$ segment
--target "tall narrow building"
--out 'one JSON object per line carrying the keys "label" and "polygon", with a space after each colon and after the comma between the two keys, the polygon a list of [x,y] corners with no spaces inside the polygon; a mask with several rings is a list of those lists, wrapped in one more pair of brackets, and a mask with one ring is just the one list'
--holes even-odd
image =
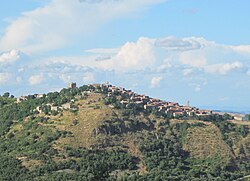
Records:
{"label": "tall narrow building", "polygon": [[69,83],[68,86],[68,88],[72,89],[76,88],[76,83]]}

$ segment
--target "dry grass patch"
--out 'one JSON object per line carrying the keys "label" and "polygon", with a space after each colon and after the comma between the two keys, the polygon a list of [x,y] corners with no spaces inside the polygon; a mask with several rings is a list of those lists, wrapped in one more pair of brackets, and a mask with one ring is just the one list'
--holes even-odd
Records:
{"label": "dry grass patch", "polygon": [[23,166],[29,170],[33,170],[37,167],[41,166],[43,163],[41,160],[38,160],[30,159],[26,157],[17,157],[17,159],[21,161],[22,166]]}
{"label": "dry grass patch", "polygon": [[15,124],[14,124],[9,131],[9,133],[14,133],[19,132],[23,130],[23,125],[19,123]]}
{"label": "dry grass patch", "polygon": [[[62,118],[59,120],[60,124],[59,123],[57,129],[65,130],[70,132],[74,135],[71,137],[61,138],[57,141],[57,145],[63,146],[82,147],[87,147],[91,145],[92,141],[92,136],[91,138],[92,132],[103,120],[108,119],[112,116],[112,112],[113,111],[108,108],[103,108],[99,109],[89,109],[79,110],[78,114],[76,115],[72,113],[68,112],[64,113]],[[78,124],[74,125],[74,124],[74,120],[76,120]]]}
{"label": "dry grass patch", "polygon": [[241,121],[233,120],[229,120],[229,122],[230,122],[237,125],[245,125],[249,127],[250,129],[250,121]]}
{"label": "dry grass patch", "polygon": [[202,159],[210,158],[213,157],[217,157],[222,158],[222,160],[228,161],[232,156],[232,154],[230,150],[230,147],[225,143],[223,139],[220,131],[219,128],[212,124],[201,127],[194,127],[188,128],[188,133],[186,137],[186,141],[184,145],[183,146],[184,150],[189,151],[191,155],[191,157]]}
{"label": "dry grass patch", "polygon": [[140,174],[142,175],[146,173],[147,173],[147,169],[146,165],[144,161],[144,157],[143,155],[136,144],[136,139],[131,135],[127,135],[127,137],[126,135],[124,139],[124,143],[128,148],[128,152],[133,156],[139,159],[139,161],[138,165],[139,169],[138,169]]}
{"label": "dry grass patch", "polygon": [[248,136],[244,138],[239,142],[238,143],[236,146],[235,152],[237,157],[240,159],[246,160],[250,159],[250,135],[248,135]]}
{"label": "dry grass patch", "polygon": [[170,124],[174,124],[188,122],[186,123],[193,125],[191,124],[201,123],[205,125],[212,125],[212,123],[211,122],[207,122],[199,120],[185,120],[171,119],[170,122]]}

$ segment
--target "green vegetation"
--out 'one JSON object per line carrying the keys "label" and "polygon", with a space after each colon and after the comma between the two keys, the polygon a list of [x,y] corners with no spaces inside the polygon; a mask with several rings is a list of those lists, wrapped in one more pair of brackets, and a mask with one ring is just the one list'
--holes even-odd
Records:
{"label": "green vegetation", "polygon": [[[131,104],[126,108],[117,101],[117,96],[107,97],[106,92],[99,87],[86,86],[73,89],[64,89],[59,92],[49,93],[38,98],[33,95],[28,96],[26,100],[17,103],[15,98],[8,93],[0,97],[0,180],[87,180],[91,181],[102,180],[118,180],[122,181],[133,180],[177,180],[236,180],[250,174],[250,124],[240,123],[227,121],[229,115],[220,116],[214,115],[204,118],[189,119],[185,117],[185,120],[177,119],[171,119],[171,116],[161,114],[155,111],[148,112]],[[51,106],[60,106],[69,102],[74,109],[65,109],[51,110]],[[37,107],[42,107],[42,112],[37,111]]]}

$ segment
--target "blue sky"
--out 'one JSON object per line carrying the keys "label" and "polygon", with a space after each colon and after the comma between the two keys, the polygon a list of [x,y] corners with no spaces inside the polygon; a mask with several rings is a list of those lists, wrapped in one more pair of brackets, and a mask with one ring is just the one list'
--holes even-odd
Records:
{"label": "blue sky", "polygon": [[250,2],[246,0],[208,0],[110,0],[13,0],[10,2],[1,2],[0,11],[0,95],[7,91],[17,96],[27,94],[59,90],[69,82],[75,81],[79,84],[110,81],[111,83],[129,88],[141,93],[145,93],[151,96],[178,102],[185,104],[189,99],[192,106],[214,109],[225,109],[239,111],[250,111],[249,99],[250,83],[250,38],[249,34],[250,24],[250,14],[249,10]]}

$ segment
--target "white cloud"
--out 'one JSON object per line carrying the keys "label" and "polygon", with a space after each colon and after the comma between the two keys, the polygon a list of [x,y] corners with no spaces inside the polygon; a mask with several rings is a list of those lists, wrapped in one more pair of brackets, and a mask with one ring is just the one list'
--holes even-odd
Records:
{"label": "white cloud", "polygon": [[228,73],[234,70],[235,70],[239,69],[243,67],[243,64],[241,62],[235,61],[237,62],[222,64],[216,64],[210,65],[205,67],[205,71],[209,73],[216,73],[223,74],[223,75]]}
{"label": "white cloud", "polygon": [[103,54],[116,54],[119,50],[119,48],[109,48],[111,49],[103,48],[95,48],[97,49],[92,49],[86,50],[84,51],[88,53]]}
{"label": "white cloud", "polygon": [[[22,15],[10,23],[10,24],[6,29],[4,35],[0,40],[0,49],[7,50],[15,48],[27,53],[33,53],[45,51],[49,51],[67,46],[72,43],[81,40],[86,37],[96,29],[106,23],[121,17],[130,16],[139,11],[144,9],[150,5],[164,2],[164,0],[142,0],[106,1],[84,1],[80,2],[77,0],[51,0],[46,6],[22,13]],[[88,3],[90,2],[96,2],[94,3]]]}
{"label": "white cloud", "polygon": [[[207,41],[203,38],[198,38],[194,37],[179,39],[171,37],[163,38],[161,43],[161,39],[155,39],[142,37],[134,42],[128,42],[120,47],[104,49],[106,48],[100,48],[91,50],[87,50],[87,52],[92,54],[86,56],[72,57],[52,57],[47,59],[46,61],[49,65],[51,62],[84,67],[96,68],[99,70],[110,71],[114,70],[118,73],[133,72],[143,70],[149,70],[157,72],[172,71],[175,69],[181,70],[183,75],[186,76],[190,74],[199,72],[221,74],[227,74],[235,70],[243,68],[243,66],[250,66],[248,62],[244,61],[245,57],[250,55],[243,55],[234,51],[231,46],[216,44],[215,42]],[[176,47],[172,50],[172,48],[166,50],[167,45],[168,46]],[[233,58],[237,57],[238,61],[234,61]],[[189,42],[196,42],[194,45]],[[168,40],[170,41],[168,45]]]}
{"label": "white cloud", "polygon": [[8,52],[2,53],[0,56],[0,64],[6,65],[7,64],[12,63],[18,60],[20,57],[19,53],[21,53],[17,50],[14,49]]}
{"label": "white cloud", "polygon": [[108,60],[101,62],[97,65],[98,67],[99,68],[107,70],[115,70],[118,72],[123,72],[137,70],[142,70],[148,67],[149,67],[153,66],[155,61],[154,48],[154,40],[147,38],[140,37],[137,42],[128,42],[123,45],[115,55],[114,55]]}
{"label": "white cloud", "polygon": [[206,65],[207,64],[207,60],[205,56],[200,52],[195,52],[197,53],[191,52],[182,52],[180,55],[180,61],[182,64],[189,65],[196,68],[200,68]]}
{"label": "white cloud", "polygon": [[158,77],[154,77],[151,79],[151,83],[150,83],[152,88],[155,88],[160,86],[160,82],[162,81],[163,77],[161,76],[156,76]]}
{"label": "white cloud", "polygon": [[[101,54],[96,54],[96,50],[93,51],[94,55],[87,56],[71,57],[52,57],[42,61],[49,65],[52,63],[55,64],[62,63],[60,64],[71,65],[84,66],[98,69],[107,71],[111,70],[115,70],[117,73],[121,73],[138,70],[143,70],[147,68],[152,68],[156,62],[154,47],[154,40],[152,39],[142,37],[135,42],[128,42],[124,44],[124,45],[117,49],[118,51],[110,56],[110,49],[104,50],[103,48]],[[108,57],[100,61],[99,57]],[[103,52],[108,52],[106,54]]]}
{"label": "white cloud", "polygon": [[84,84],[94,83],[95,79],[94,74],[89,72],[88,72],[84,74],[83,79]]}
{"label": "white cloud", "polygon": [[159,39],[158,38],[155,42],[155,46],[157,47],[160,47],[170,51],[184,51],[200,49],[204,47],[205,45],[201,42],[205,42],[206,41],[202,38],[197,38],[193,37],[189,38],[182,38],[184,39],[177,38],[173,36],[170,36],[165,38]]}
{"label": "white cloud", "polygon": [[0,73],[0,84],[2,84],[6,83],[9,79],[11,75],[8,73]]}
{"label": "white cloud", "polygon": [[183,75],[186,76],[190,75],[193,71],[192,69],[188,68],[183,70]]}
{"label": "white cloud", "polygon": [[250,45],[240,45],[238,46],[231,46],[231,48],[237,52],[245,54],[250,54]]}
{"label": "white cloud", "polygon": [[116,68],[121,71],[128,69],[135,70],[141,70],[147,67],[153,66],[155,59],[152,42],[150,39],[146,38],[139,38],[139,39],[136,43],[130,42],[126,43],[125,45],[121,47],[120,51],[117,54],[112,60],[113,67],[111,68]]}
{"label": "white cloud", "polygon": [[169,62],[166,62],[160,65],[156,68],[157,70],[157,72],[162,72],[163,70],[163,72],[167,70],[169,70],[173,67],[172,66]]}
{"label": "white cloud", "polygon": [[29,77],[29,84],[32,85],[37,85],[42,83],[44,79],[44,75],[43,74],[39,74],[37,75],[33,75]]}

